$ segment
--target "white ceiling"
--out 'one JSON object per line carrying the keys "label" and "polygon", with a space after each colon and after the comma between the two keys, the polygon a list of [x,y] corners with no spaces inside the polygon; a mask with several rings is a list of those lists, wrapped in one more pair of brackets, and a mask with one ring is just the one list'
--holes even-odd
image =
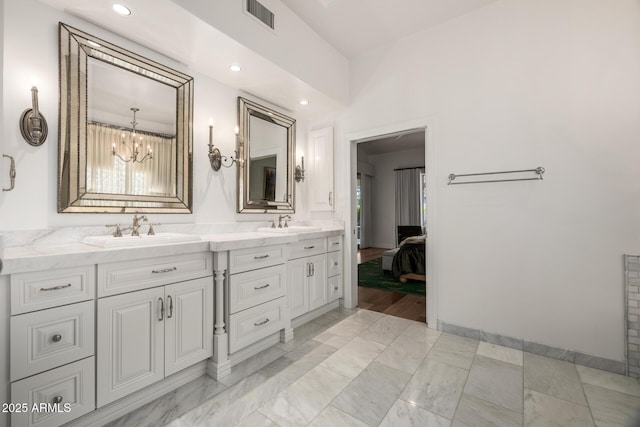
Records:
{"label": "white ceiling", "polygon": [[[171,0],[131,0],[121,1],[132,8],[133,12],[128,18],[117,15],[111,10],[112,0],[39,0],[43,3],[88,21],[183,64],[226,85],[240,89],[250,94],[266,100],[284,110],[285,114],[294,113],[299,116],[320,114],[339,110],[342,105],[250,49],[229,37],[179,6]],[[243,64],[243,72],[232,73],[227,66],[233,63]],[[313,100],[309,106],[301,106],[299,101],[304,98]],[[106,37],[107,41],[115,42]]]}
{"label": "white ceiling", "polygon": [[[134,13],[126,19],[110,11],[112,0],[39,0],[44,3],[82,18],[137,43],[152,49],[222,83],[245,91],[299,116],[323,114],[340,110],[344,105],[285,70],[188,12],[171,0],[126,0],[126,4],[135,6]],[[424,28],[439,24],[497,0],[283,0],[283,4],[291,9],[316,32],[348,57],[353,57],[367,50],[392,41]],[[231,73],[228,68],[229,63],[242,63],[242,73]],[[311,105],[301,106],[299,102],[301,98],[312,99]],[[237,2],[242,0],[225,0]]]}
{"label": "white ceiling", "polygon": [[394,41],[424,29],[429,28],[487,5],[498,0],[280,0],[322,37],[348,58],[352,58],[374,48]]}

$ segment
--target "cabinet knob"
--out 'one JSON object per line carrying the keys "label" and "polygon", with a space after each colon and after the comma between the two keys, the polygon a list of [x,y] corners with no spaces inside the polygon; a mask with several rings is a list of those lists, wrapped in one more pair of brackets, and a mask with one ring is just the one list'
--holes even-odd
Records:
{"label": "cabinet knob", "polygon": [[338,261],[335,261],[334,264],[334,266],[338,266]]}
{"label": "cabinet knob", "polygon": [[60,395],[53,397],[53,402],[54,404],[58,404],[62,402],[63,401],[63,397]]}
{"label": "cabinet knob", "polygon": [[339,288],[340,287],[336,286],[335,285],[334,290],[338,291],[336,290],[339,290]]}
{"label": "cabinet knob", "polygon": [[53,335],[52,340],[54,342],[60,342],[62,339],[62,335],[58,334],[54,334],[56,335]]}

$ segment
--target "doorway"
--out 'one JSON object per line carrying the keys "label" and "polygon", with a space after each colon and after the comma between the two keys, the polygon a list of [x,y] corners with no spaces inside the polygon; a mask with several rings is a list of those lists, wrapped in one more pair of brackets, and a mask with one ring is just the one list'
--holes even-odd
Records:
{"label": "doorway", "polygon": [[426,323],[426,283],[416,279],[415,273],[407,280],[391,267],[395,254],[399,253],[405,263],[404,256],[422,257],[411,261],[413,266],[398,264],[407,272],[416,273],[416,265],[420,269],[419,273],[424,277],[426,261],[425,244],[414,243],[411,251],[408,244],[399,252],[398,243],[409,235],[398,234],[400,230],[413,230],[412,235],[424,235],[426,228],[426,201],[425,172],[426,133],[424,127],[373,137],[358,141],[356,145],[355,232],[357,251],[357,295],[359,307]]}

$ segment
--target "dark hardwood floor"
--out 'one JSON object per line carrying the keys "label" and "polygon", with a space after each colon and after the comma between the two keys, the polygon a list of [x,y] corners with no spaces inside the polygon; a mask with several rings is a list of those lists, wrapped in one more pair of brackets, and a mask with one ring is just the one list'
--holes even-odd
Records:
{"label": "dark hardwood floor", "polygon": [[[412,295],[358,286],[358,307],[416,321],[426,322],[426,298],[422,296]],[[381,257],[383,252],[387,250],[383,248],[368,248],[364,249],[359,249],[357,258],[358,264]]]}

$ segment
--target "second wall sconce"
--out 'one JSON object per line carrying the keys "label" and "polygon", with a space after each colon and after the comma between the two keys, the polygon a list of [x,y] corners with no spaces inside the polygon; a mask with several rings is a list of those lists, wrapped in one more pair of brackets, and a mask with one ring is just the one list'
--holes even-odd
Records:
{"label": "second wall sconce", "polygon": [[[209,145],[208,143],[209,150],[208,155],[212,169],[217,172],[223,166],[229,168],[235,164],[240,167],[241,161],[238,157],[238,152],[234,150],[234,155],[227,159],[227,156],[223,156],[218,148],[214,146],[212,141],[213,125],[213,119],[209,119]],[[236,126],[236,136],[238,132],[238,128]]]}
{"label": "second wall sconce", "polygon": [[35,84],[31,87],[32,97],[32,108],[24,110],[20,118],[19,125],[22,136],[31,146],[39,146],[43,144],[47,137],[48,133],[48,128],[46,119],[40,114],[38,106],[38,90]]}
{"label": "second wall sconce", "polygon": [[294,173],[294,178],[296,182],[304,182],[305,177],[304,160],[304,156],[302,156],[301,159],[301,166],[297,165],[296,165]]}

